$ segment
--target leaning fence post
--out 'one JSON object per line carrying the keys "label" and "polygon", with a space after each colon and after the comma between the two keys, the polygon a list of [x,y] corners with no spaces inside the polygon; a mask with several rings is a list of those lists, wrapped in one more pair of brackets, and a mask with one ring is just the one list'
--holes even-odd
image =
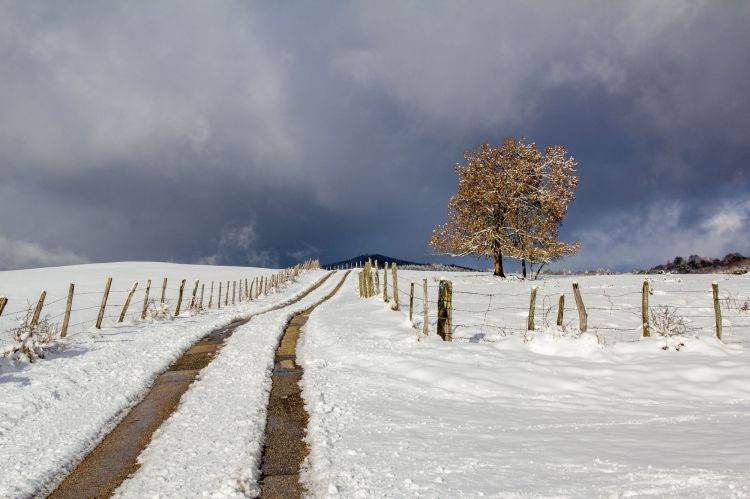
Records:
{"label": "leaning fence post", "polygon": [[192,294],[191,302],[190,305],[190,309],[194,309],[196,305],[197,293],[199,282],[199,280],[196,280]]}
{"label": "leaning fence post", "polygon": [[452,285],[451,281],[440,279],[439,284],[438,313],[437,334],[445,341],[452,341]]}
{"label": "leaning fence post", "polygon": [[119,323],[123,322],[133,295],[139,283],[134,282],[123,306],[119,317],[118,322]]}
{"label": "leaning fence post", "polygon": [[715,281],[712,285],[713,296],[713,300],[715,315],[715,320],[716,336],[718,340],[722,340],[722,321],[720,304],[719,299],[719,292],[718,283]]}
{"label": "leaning fence post", "polygon": [[[72,308],[72,302],[75,288],[74,283],[69,283],[69,289],[66,303],[66,307],[64,315],[63,323],[60,335],[62,337],[66,337]],[[2,307],[0,304],[0,315],[2,312]]]}
{"label": "leaning fence post", "polygon": [[409,305],[409,321],[412,322],[413,316],[414,294],[414,284],[413,280],[410,284]]}
{"label": "leaning fence post", "polygon": [[642,288],[642,337],[650,337],[649,312],[649,284],[648,280],[644,280]]}
{"label": "leaning fence post", "polygon": [[564,312],[564,294],[561,293],[559,299],[558,309],[557,320],[556,322],[557,326],[562,326],[563,322]]}
{"label": "leaning fence post", "polygon": [[181,307],[181,304],[183,296],[184,288],[186,281],[187,280],[183,279],[180,286],[179,290],[178,299],[175,312],[175,317],[179,316]]}
{"label": "leaning fence post", "polygon": [[31,321],[30,325],[32,329],[36,327],[38,323],[41,312],[46,296],[46,291],[42,291],[42,292],[35,308]]}
{"label": "leaning fence post", "polygon": [[205,283],[201,283],[200,300],[199,310],[203,310],[204,297],[204,293]]}
{"label": "leaning fence post", "polygon": [[579,331],[584,333],[587,329],[587,315],[583,301],[580,292],[579,287],[577,282],[573,282],[572,285],[576,302],[579,315]]}
{"label": "leaning fence post", "polygon": [[150,294],[151,281],[149,278],[147,281],[147,285],[145,291],[144,300],[142,309],[141,318],[142,320],[145,319],[147,312],[148,306],[149,292]]}
{"label": "leaning fence post", "polygon": [[535,305],[537,293],[537,286],[533,286],[531,289],[529,309],[528,315],[527,326],[527,330],[531,331],[535,330]]}
{"label": "leaning fence post", "polygon": [[6,297],[2,296],[1,298],[0,296],[0,314],[1,316],[3,312],[5,307],[6,307],[8,300]]}
{"label": "leaning fence post", "polygon": [[427,281],[426,277],[423,281],[423,324],[422,333],[427,337],[429,329],[428,316],[428,292]]}
{"label": "leaning fence post", "polygon": [[100,308],[95,326],[97,329],[101,329],[101,326],[104,316],[105,309],[112,281],[112,277],[109,277],[106,282],[104,292],[101,303]]}

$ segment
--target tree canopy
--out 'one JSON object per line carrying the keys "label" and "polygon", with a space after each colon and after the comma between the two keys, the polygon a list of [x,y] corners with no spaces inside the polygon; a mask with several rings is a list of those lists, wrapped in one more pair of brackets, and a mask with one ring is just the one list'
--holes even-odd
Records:
{"label": "tree canopy", "polygon": [[578,182],[575,160],[562,145],[548,147],[542,154],[533,143],[507,138],[499,148],[484,144],[474,151],[467,151],[464,155],[465,164],[457,164],[458,186],[457,193],[448,201],[448,221],[434,230],[429,244],[436,252],[458,256],[474,255],[494,258],[496,275],[504,276],[502,261],[504,256],[522,260],[522,273],[526,277],[526,262],[544,264],[578,251],[578,243],[566,243],[559,240],[559,229],[565,217]]}

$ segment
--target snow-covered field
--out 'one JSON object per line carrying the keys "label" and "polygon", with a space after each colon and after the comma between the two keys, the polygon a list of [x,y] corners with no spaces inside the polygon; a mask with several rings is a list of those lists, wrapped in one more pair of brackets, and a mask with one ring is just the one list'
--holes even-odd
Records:
{"label": "snow-covered field", "polygon": [[[669,305],[673,319],[682,319],[685,336],[639,340],[642,276],[592,276],[522,281],[475,273],[399,272],[401,312],[395,312],[378,297],[359,299],[355,269],[339,293],[312,313],[298,344],[298,360],[305,369],[302,391],[310,417],[307,437],[311,452],[303,476],[313,497],[454,497],[605,496],[742,497],[750,495],[750,314],[743,306],[750,297],[750,279],[746,276],[649,276],[652,308]],[[306,272],[280,292],[255,301],[157,323],[129,320],[116,326],[111,318],[99,332],[84,323],[49,356],[30,365],[0,360],[0,497],[42,495],[63,476],[136,404],[155,377],[201,336],[239,316],[262,312],[301,293],[324,275],[322,271]],[[298,304],[254,318],[236,332],[191,388],[139,459],[142,468],[117,491],[127,497],[243,496],[255,494],[274,348],[288,316],[326,295],[343,274],[339,273]],[[112,275],[120,305],[132,282],[152,278],[152,296],[165,275],[171,280],[168,297],[174,300],[179,279],[222,282],[271,274],[274,270],[122,263],[0,273],[0,292],[11,297],[11,304],[36,299],[41,288],[50,291],[50,314],[61,312],[68,281],[84,292],[73,308],[94,306],[88,324],[94,320],[105,278]],[[441,274],[453,282],[454,342],[443,342],[435,335],[437,282]],[[724,319],[724,344],[715,340],[711,282],[718,281]],[[580,336],[571,283],[578,281],[588,313],[589,333]],[[422,278],[428,279],[429,336],[421,338]],[[538,286],[535,332],[526,332],[530,287]],[[555,327],[559,293],[566,293],[564,327]],[[408,322],[409,282],[416,282],[414,322]]]}
{"label": "snow-covered field", "polygon": [[[59,348],[44,359],[29,364],[0,359],[0,497],[15,497],[42,494],[63,477],[94,447],[141,398],[156,376],[175,360],[200,337],[240,316],[262,312],[311,286],[325,274],[321,271],[306,272],[281,290],[255,301],[203,312],[192,317],[187,313],[173,320],[153,323],[130,320],[116,326],[109,322],[99,332],[91,327],[76,332],[60,342]],[[74,281],[82,292],[92,291],[93,300],[98,306],[105,277],[113,276],[113,290],[119,281],[124,289],[133,281],[168,276],[173,283],[180,279],[231,280],[273,274],[271,269],[231,268],[145,263],[136,262],[5,272],[0,273],[2,292],[8,295],[12,303],[34,295],[44,288],[53,296],[65,296],[68,282]]]}
{"label": "snow-covered field", "polygon": [[[563,332],[537,318],[541,331],[524,334],[530,286],[539,285],[538,305],[546,295],[556,299],[562,289],[574,308],[569,278],[535,282],[499,281],[487,275],[445,274],[454,285],[454,323],[475,325],[456,327],[456,341],[447,344],[435,336],[435,306],[430,303],[431,335],[418,341],[419,319],[415,329],[407,318],[408,299],[401,298],[402,312],[393,312],[379,298],[359,299],[356,277],[353,273],[339,294],[313,312],[297,352],[304,369],[303,392],[310,417],[308,437],[311,453],[305,477],[314,497],[626,497],[630,496],[713,497],[750,496],[750,355],[741,340],[750,338],[750,328],[739,325],[749,312],[726,311],[733,326],[726,345],[714,340],[710,282],[718,280],[721,292],[747,299],[750,280],[745,276],[653,276],[651,305],[672,304],[694,329],[684,338],[637,340],[641,320],[628,307],[640,307],[641,276],[577,277],[589,312],[590,334],[578,335]],[[401,272],[400,289],[408,291],[408,282],[428,278],[431,302],[435,300],[436,273]],[[569,332],[578,325],[575,309],[565,313]]]}

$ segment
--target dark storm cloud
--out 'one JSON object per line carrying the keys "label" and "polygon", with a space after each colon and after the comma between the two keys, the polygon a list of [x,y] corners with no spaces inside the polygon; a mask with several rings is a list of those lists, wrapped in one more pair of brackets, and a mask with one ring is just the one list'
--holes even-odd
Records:
{"label": "dark storm cloud", "polygon": [[454,166],[466,148],[522,134],[542,145],[562,143],[579,159],[581,183],[563,234],[582,241],[583,252],[563,265],[574,267],[643,267],[679,254],[750,251],[750,184],[747,174],[750,155],[750,103],[746,87],[750,77],[750,6],[745,2],[510,3],[492,2],[293,3],[197,2],[164,1],[135,3],[55,2],[6,2],[0,8],[0,209],[0,268],[89,261],[144,259],[275,265],[314,255],[328,261],[365,252],[379,252],[425,261],[430,229],[445,218],[445,202],[455,189]]}

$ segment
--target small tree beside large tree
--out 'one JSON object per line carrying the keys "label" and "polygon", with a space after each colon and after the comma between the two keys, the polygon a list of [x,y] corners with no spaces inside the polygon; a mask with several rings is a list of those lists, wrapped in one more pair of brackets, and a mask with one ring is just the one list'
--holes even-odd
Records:
{"label": "small tree beside large tree", "polygon": [[429,244],[436,252],[456,256],[475,255],[494,259],[494,274],[504,277],[503,257],[521,259],[523,277],[527,275],[526,263],[539,264],[537,273],[544,264],[557,260],[578,250],[578,243],[566,243],[559,240],[559,228],[563,222],[577,185],[576,163],[563,146],[548,147],[542,154],[533,143],[507,138],[499,148],[484,144],[474,151],[464,153],[465,164],[457,164],[458,185],[457,194],[448,201],[448,221],[434,230]]}

